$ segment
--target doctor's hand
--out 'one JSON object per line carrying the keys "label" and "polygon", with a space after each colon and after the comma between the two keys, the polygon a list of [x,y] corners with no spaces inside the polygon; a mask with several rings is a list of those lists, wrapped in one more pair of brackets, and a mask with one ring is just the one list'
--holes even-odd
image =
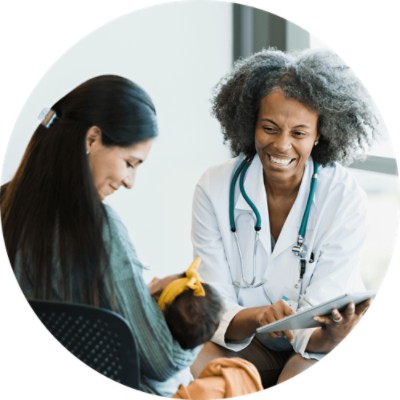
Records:
{"label": "doctor's hand", "polygon": [[313,317],[315,318],[313,319],[322,324],[321,330],[315,332],[312,336],[307,347],[307,351],[324,352],[328,352],[331,350],[347,336],[354,327],[358,323],[369,307],[371,303],[371,298],[355,306],[353,302],[349,303],[344,310],[340,312],[339,310],[333,309],[330,315]]}
{"label": "doctor's hand", "polygon": [[[225,341],[242,341],[255,334],[256,330],[260,327],[281,319],[294,313],[285,301],[281,300],[271,305],[253,307],[249,308],[245,308],[239,311],[233,318],[227,328],[225,335]],[[292,331],[284,331],[280,332],[275,332],[270,336],[274,338],[283,336],[287,336],[288,340],[292,342],[293,336]]]}
{"label": "doctor's hand", "polygon": [[[259,321],[260,327],[271,323],[293,314],[293,311],[285,301],[279,299],[279,301],[269,306],[261,307],[259,315]],[[289,341],[293,341],[293,334],[291,330],[285,331],[279,331],[270,333],[271,338],[276,338],[286,336]]]}

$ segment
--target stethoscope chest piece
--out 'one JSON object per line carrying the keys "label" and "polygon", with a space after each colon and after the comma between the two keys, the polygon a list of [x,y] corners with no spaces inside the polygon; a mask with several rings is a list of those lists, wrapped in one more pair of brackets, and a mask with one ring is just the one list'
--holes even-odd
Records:
{"label": "stethoscope chest piece", "polygon": [[308,250],[307,246],[304,242],[304,241],[303,237],[299,235],[297,241],[297,243],[293,246],[292,251],[293,253],[301,259],[305,259],[307,255]]}

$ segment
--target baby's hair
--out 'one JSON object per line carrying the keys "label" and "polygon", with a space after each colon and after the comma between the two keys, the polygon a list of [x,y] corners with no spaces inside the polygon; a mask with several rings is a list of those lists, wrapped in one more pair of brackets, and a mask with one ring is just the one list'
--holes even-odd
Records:
{"label": "baby's hair", "polygon": [[186,290],[175,298],[173,302],[167,305],[164,314],[168,326],[173,336],[179,343],[183,349],[192,349],[210,340],[218,327],[223,309],[223,302],[216,290],[207,284],[203,283],[203,287],[206,293],[206,296],[194,296],[193,290]]}

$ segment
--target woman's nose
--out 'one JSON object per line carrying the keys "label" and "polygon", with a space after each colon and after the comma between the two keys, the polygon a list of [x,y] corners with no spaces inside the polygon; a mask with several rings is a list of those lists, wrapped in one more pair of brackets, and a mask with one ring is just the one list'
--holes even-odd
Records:
{"label": "woman's nose", "polygon": [[128,175],[123,178],[122,183],[124,187],[128,189],[132,189],[135,179],[135,170],[128,174]]}
{"label": "woman's nose", "polygon": [[291,142],[291,138],[290,136],[283,133],[282,133],[276,137],[275,144],[276,149],[280,151],[281,152],[285,152],[291,149],[292,145]]}

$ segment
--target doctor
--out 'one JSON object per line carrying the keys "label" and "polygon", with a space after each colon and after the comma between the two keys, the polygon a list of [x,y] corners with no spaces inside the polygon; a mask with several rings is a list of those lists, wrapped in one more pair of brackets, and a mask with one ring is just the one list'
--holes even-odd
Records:
{"label": "doctor", "polygon": [[234,158],[205,172],[196,187],[193,206],[192,237],[195,255],[202,257],[201,273],[205,281],[214,285],[225,300],[225,311],[212,343],[205,346],[197,361],[198,366],[215,356],[240,356],[254,363],[260,372],[264,387],[269,387],[302,371],[331,350],[352,330],[370,304],[369,300],[357,306],[351,303],[344,311],[333,310],[331,315],[318,317],[320,328],[272,333],[268,345],[263,345],[254,336],[256,329],[312,305],[316,305],[346,292],[365,290],[358,267],[367,230],[366,196],[342,165],[362,154],[377,132],[377,122],[369,96],[359,81],[337,56],[325,51],[309,51],[293,55],[274,50],[264,50],[246,59],[238,61],[231,72],[217,86],[213,103],[213,110],[222,127],[225,141],[229,142]]}

